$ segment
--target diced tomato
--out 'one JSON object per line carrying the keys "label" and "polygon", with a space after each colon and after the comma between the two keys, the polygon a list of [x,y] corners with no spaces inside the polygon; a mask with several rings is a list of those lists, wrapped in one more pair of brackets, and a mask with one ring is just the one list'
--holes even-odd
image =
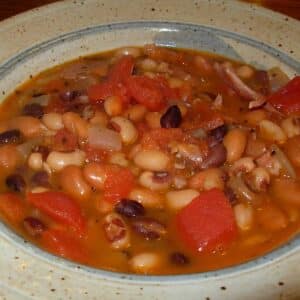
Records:
{"label": "diced tomato", "polygon": [[116,166],[107,166],[107,178],[104,183],[104,199],[110,202],[116,203],[117,202],[123,198],[127,197],[134,185],[134,177],[130,170],[125,168],[121,168]]}
{"label": "diced tomato", "polygon": [[62,91],[65,87],[65,81],[62,79],[55,79],[50,81],[49,81],[44,88],[44,91],[48,93],[55,92],[57,92]]}
{"label": "diced tomato", "polygon": [[119,83],[124,83],[127,79],[132,74],[134,67],[134,60],[132,56],[128,55],[124,56],[122,56],[119,61],[115,64],[113,66],[110,71],[108,75],[108,80],[112,82]]}
{"label": "diced tomato", "polygon": [[18,223],[22,221],[24,219],[25,213],[25,206],[20,197],[15,194],[11,193],[5,193],[0,195],[0,212],[10,221],[14,223]]}
{"label": "diced tomato", "polygon": [[86,252],[83,246],[78,238],[76,238],[69,233],[65,231],[56,229],[50,229],[43,232],[41,238],[41,243],[45,249],[52,253],[63,257],[68,259],[73,260],[80,262],[86,262],[88,257]]}
{"label": "diced tomato", "polygon": [[238,233],[232,208],[228,200],[222,191],[215,189],[203,193],[196,198],[176,215],[176,224],[180,238],[192,249],[199,252],[205,251],[213,251],[219,247],[228,247],[237,237]]}
{"label": "diced tomato", "polygon": [[54,220],[62,224],[69,226],[82,236],[85,231],[86,223],[79,206],[72,198],[61,192],[47,191],[48,192],[36,193],[28,193],[27,198],[30,203],[36,207],[42,212],[49,216]]}
{"label": "diced tomato", "polygon": [[270,95],[267,99],[268,102],[272,104],[275,108],[285,113],[292,113],[299,112],[300,110],[300,76],[296,76],[284,86],[274,93]]}
{"label": "diced tomato", "polygon": [[160,85],[157,80],[150,78],[146,76],[131,76],[127,79],[126,83],[129,93],[132,97],[135,100],[139,103],[142,104],[152,111],[159,111],[165,106],[165,102],[163,93],[161,89]]}
{"label": "diced tomato", "polygon": [[84,148],[84,150],[86,154],[86,158],[88,162],[102,162],[106,159],[108,154],[107,151],[98,148],[94,148],[89,145],[86,145]]}
{"label": "diced tomato", "polygon": [[56,151],[64,151],[66,152],[75,150],[77,147],[77,137],[71,132],[66,129],[61,129],[57,131],[54,137],[54,147]]}
{"label": "diced tomato", "polygon": [[170,88],[168,82],[165,77],[161,76],[157,76],[153,79],[156,80],[157,84],[159,87],[163,95],[166,100],[175,100],[179,99],[179,90],[174,88]]}

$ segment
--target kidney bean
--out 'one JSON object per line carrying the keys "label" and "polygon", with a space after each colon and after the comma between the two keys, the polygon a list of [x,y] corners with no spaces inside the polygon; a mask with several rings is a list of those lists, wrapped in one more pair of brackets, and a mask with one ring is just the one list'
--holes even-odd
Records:
{"label": "kidney bean", "polygon": [[227,131],[227,127],[226,125],[222,125],[210,131],[209,134],[207,141],[209,147],[211,148],[222,142],[225,135],[226,135]]}
{"label": "kidney bean", "polygon": [[185,265],[189,263],[190,262],[189,258],[184,255],[183,253],[177,252],[173,252],[170,256],[170,260],[173,264],[178,265]]}
{"label": "kidney bean", "polygon": [[42,117],[44,114],[44,109],[40,104],[36,103],[31,103],[33,104],[28,104],[24,106],[23,111],[23,115],[31,116],[37,118],[42,118]]}
{"label": "kidney bean", "polygon": [[117,203],[115,207],[115,211],[120,214],[130,218],[144,215],[145,214],[145,210],[142,204],[134,200],[126,199],[122,199],[121,201]]}
{"label": "kidney bean", "polygon": [[0,145],[7,144],[17,144],[21,142],[22,138],[21,133],[19,130],[15,129],[11,130],[9,130],[4,132],[0,134]]}
{"label": "kidney bean", "polygon": [[47,172],[45,171],[40,171],[36,173],[31,177],[31,183],[35,186],[41,186],[48,187],[49,185],[49,176]]}
{"label": "kidney bean", "polygon": [[32,217],[28,217],[24,219],[23,224],[23,225],[25,229],[30,235],[35,237],[41,235],[42,233],[46,228],[46,227],[43,222],[36,218]]}
{"label": "kidney bean", "polygon": [[144,217],[136,220],[132,223],[132,227],[136,233],[137,233],[145,238],[145,239],[150,240],[158,239],[167,233],[165,225],[154,219],[152,218]]}
{"label": "kidney bean", "polygon": [[204,161],[202,162],[201,167],[202,169],[218,167],[222,165],[226,160],[227,154],[226,149],[222,143],[220,143],[211,148],[208,155]]}
{"label": "kidney bean", "polygon": [[177,105],[172,105],[174,106],[170,106],[160,119],[160,124],[162,128],[176,128],[180,126],[182,119],[181,112]]}
{"label": "kidney bean", "polygon": [[24,191],[24,190],[26,186],[25,180],[23,178],[20,174],[12,174],[6,178],[6,184],[8,188],[16,192],[20,192]]}

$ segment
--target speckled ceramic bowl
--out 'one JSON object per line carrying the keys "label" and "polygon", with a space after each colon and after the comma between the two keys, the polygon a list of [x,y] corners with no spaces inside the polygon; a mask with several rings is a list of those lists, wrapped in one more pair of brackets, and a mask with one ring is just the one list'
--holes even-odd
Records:
{"label": "speckled ceramic bowl", "polygon": [[[25,13],[0,23],[0,95],[2,99],[33,74],[52,66],[77,57],[125,45],[140,45],[151,42],[163,45],[200,49],[215,52],[265,68],[279,66],[291,75],[300,73],[300,23],[287,17],[256,7],[232,1],[144,0],[92,0],[64,1]],[[108,272],[77,265],[46,253],[25,242],[1,223],[0,228],[0,299],[99,299],[103,300],[120,299],[231,299],[300,299],[299,277],[300,273],[300,239],[296,239],[267,255],[251,262],[238,266],[214,272],[179,276],[139,276]]]}

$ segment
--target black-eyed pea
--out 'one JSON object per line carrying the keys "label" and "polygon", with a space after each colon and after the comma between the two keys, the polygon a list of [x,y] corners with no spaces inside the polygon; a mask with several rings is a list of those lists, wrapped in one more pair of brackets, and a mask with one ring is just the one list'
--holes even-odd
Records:
{"label": "black-eyed pea", "polygon": [[43,124],[50,130],[52,130],[56,131],[62,129],[64,126],[62,119],[62,115],[58,113],[50,112],[52,113],[45,114],[43,115],[42,120]]}
{"label": "black-eyed pea", "polygon": [[242,118],[244,122],[251,126],[255,127],[256,126],[263,120],[267,118],[267,114],[265,110],[263,109],[259,109],[255,110],[249,111],[244,114]]}
{"label": "black-eyed pea", "polygon": [[159,254],[150,252],[146,252],[135,255],[132,259],[131,259],[129,263],[133,271],[137,273],[146,274],[152,273],[157,268],[160,266],[162,259]]}
{"label": "black-eyed pea", "polygon": [[67,112],[63,114],[62,119],[64,126],[67,129],[71,132],[78,136],[81,139],[86,139],[88,136],[88,129],[89,125],[87,121],[80,117],[80,115],[76,113],[72,112]]}
{"label": "black-eyed pea", "polygon": [[146,170],[153,171],[164,171],[168,169],[170,163],[170,159],[168,155],[161,151],[157,150],[141,150],[135,155],[133,159],[135,164],[139,167]]}
{"label": "black-eyed pea", "polygon": [[241,158],[233,163],[233,164],[230,168],[230,172],[235,175],[239,173],[248,173],[252,171],[255,167],[255,165],[254,161],[252,157],[243,157]]}
{"label": "black-eyed pea", "polygon": [[38,152],[33,152],[35,153],[31,153],[28,159],[28,166],[33,170],[38,171],[42,169],[43,167],[43,159],[42,154]]}
{"label": "black-eyed pea", "polygon": [[116,96],[111,96],[106,99],[104,103],[104,109],[107,115],[111,117],[117,116],[121,114],[122,112],[122,103],[120,97]]}
{"label": "black-eyed pea", "polygon": [[288,138],[291,138],[295,136],[300,135],[300,119],[297,117],[288,117],[281,122],[281,127],[286,134]]}
{"label": "black-eyed pea", "polygon": [[233,207],[235,218],[237,225],[240,230],[245,231],[249,230],[252,228],[254,221],[254,213],[253,208],[249,205],[243,203],[239,203],[241,204],[238,204]]}
{"label": "black-eyed pea", "polygon": [[128,196],[128,198],[136,201],[143,205],[146,208],[151,208],[160,209],[164,207],[164,201],[162,197],[158,192],[152,191],[148,189],[136,187],[132,190]]}
{"label": "black-eyed pea", "polygon": [[143,120],[144,117],[147,111],[146,107],[140,104],[135,104],[129,108],[124,112],[124,116],[130,120],[134,122],[138,122],[142,120]]}
{"label": "black-eyed pea", "polygon": [[90,186],[91,186],[99,190],[103,190],[105,181],[107,178],[107,173],[104,166],[100,164],[95,162],[91,162],[91,163],[86,164],[83,169],[83,174],[84,178]]}
{"label": "black-eyed pea", "polygon": [[238,128],[234,128],[229,131],[225,136],[223,142],[227,152],[227,162],[232,163],[237,160],[241,157],[245,149],[247,141],[247,133],[245,130]]}
{"label": "black-eyed pea", "polygon": [[271,178],[269,173],[265,168],[261,167],[255,167],[245,178],[245,180],[247,184],[253,191],[258,192],[263,192],[267,191],[267,189],[270,183]]}
{"label": "black-eyed pea", "polygon": [[126,118],[119,116],[120,117],[115,117],[111,119],[111,122],[113,126],[116,126],[119,132],[123,143],[127,145],[133,144],[137,139],[138,137],[138,132],[137,130],[131,121]]}
{"label": "black-eyed pea", "polygon": [[139,177],[139,184],[144,187],[154,191],[162,191],[166,190],[170,187],[171,183],[171,179],[170,175],[166,172],[158,172],[144,171]]}
{"label": "black-eyed pea", "polygon": [[259,134],[262,138],[271,142],[275,142],[279,144],[282,144],[286,142],[287,138],[286,134],[285,133],[281,128],[280,126],[269,120],[263,120],[259,122]]}
{"label": "black-eyed pea", "polygon": [[166,204],[169,209],[175,211],[177,211],[183,208],[189,204],[193,199],[200,195],[200,193],[195,189],[185,189],[181,190],[175,191],[170,191],[166,193]]}
{"label": "black-eyed pea", "polygon": [[217,168],[211,168],[206,170],[198,172],[189,179],[189,187],[195,189],[202,191],[204,191],[209,190],[213,188],[217,188],[223,190],[224,188],[224,172],[221,170]]}
{"label": "black-eyed pea", "polygon": [[59,174],[59,182],[63,190],[68,194],[77,199],[82,200],[86,200],[90,198],[91,194],[91,188],[84,179],[83,173],[81,168],[77,166],[71,165],[69,165],[62,169]]}
{"label": "black-eyed pea", "polygon": [[52,151],[48,156],[46,162],[50,169],[55,172],[61,170],[65,167],[69,165],[81,166],[84,164],[85,158],[85,152],[82,152],[84,151],[76,149],[78,150],[76,150],[72,152],[64,152]]}

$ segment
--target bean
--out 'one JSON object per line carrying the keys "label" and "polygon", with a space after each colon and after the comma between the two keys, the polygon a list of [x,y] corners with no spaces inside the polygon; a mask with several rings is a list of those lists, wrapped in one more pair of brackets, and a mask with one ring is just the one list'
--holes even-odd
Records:
{"label": "bean", "polygon": [[210,149],[208,155],[201,164],[201,168],[203,169],[219,167],[225,163],[226,159],[228,156],[226,147],[221,143],[216,145]]}
{"label": "bean", "polygon": [[253,210],[251,206],[243,203],[241,203],[236,205],[235,205],[233,209],[237,225],[242,231],[245,231],[250,230],[253,224],[254,220],[254,214]]}
{"label": "bean", "polygon": [[110,245],[113,249],[117,249],[120,250],[128,248],[130,245],[130,238],[129,231],[125,222],[121,216],[119,214],[115,213],[111,213],[107,215],[104,217],[103,227],[107,240],[109,241]]}
{"label": "bean", "polygon": [[180,143],[175,146],[173,151],[171,152],[175,152],[177,157],[179,157],[186,161],[187,161],[196,167],[200,167],[203,162],[205,155],[205,151],[202,150],[198,145],[185,143]]}
{"label": "bean", "polygon": [[266,192],[268,187],[270,183],[270,176],[266,169],[261,167],[256,167],[258,168],[254,168],[245,178],[245,180],[247,184],[253,191],[258,192]]}
{"label": "bean", "polygon": [[121,99],[117,96],[113,96],[106,98],[104,104],[104,109],[107,115],[108,115],[112,117],[120,115],[122,112],[122,104]]}
{"label": "bean", "polygon": [[175,175],[173,178],[173,184],[175,189],[182,189],[186,187],[188,183],[186,178],[185,176]]}
{"label": "bean", "polygon": [[178,88],[182,87],[182,86],[184,83],[184,81],[178,78],[174,77],[170,77],[169,79],[168,77],[168,83],[170,88]]}
{"label": "bean", "polygon": [[193,189],[183,189],[185,190],[171,191],[167,192],[166,195],[166,203],[167,207],[171,210],[177,211],[188,205],[194,199],[200,194],[197,190]]}
{"label": "bean", "polygon": [[268,120],[262,120],[259,124],[259,131],[260,135],[262,138],[272,142],[275,142],[281,144],[285,143],[285,142],[287,139],[287,137],[285,133],[281,128],[281,127],[276,124],[275,123]]}
{"label": "bean", "polygon": [[152,272],[156,269],[155,268],[159,267],[161,259],[159,255],[155,253],[148,252],[144,252],[134,256],[130,261],[129,263],[131,267],[134,271],[138,273],[147,274]]}
{"label": "bean", "polygon": [[37,118],[42,118],[42,117],[44,113],[44,109],[40,104],[36,103],[31,103],[33,104],[27,104],[23,109],[23,115],[31,116]]}
{"label": "bean", "polygon": [[36,153],[31,153],[28,159],[28,166],[32,169],[36,171],[41,170],[43,167],[43,158],[41,153],[35,152]]}
{"label": "bean", "polygon": [[93,187],[100,190],[103,190],[105,181],[107,178],[107,173],[104,167],[100,164],[95,162],[90,162],[92,163],[89,163],[84,166],[83,173],[84,179]]}
{"label": "bean", "polygon": [[292,138],[288,139],[288,140],[284,146],[284,149],[286,154],[294,166],[299,167],[300,167],[300,136],[295,136]]}
{"label": "bean", "polygon": [[18,116],[10,121],[10,126],[11,128],[19,130],[25,137],[29,139],[41,136],[43,131],[43,127],[41,122],[39,119],[29,116]]}
{"label": "bean", "polygon": [[96,111],[94,115],[90,120],[89,122],[94,125],[99,125],[103,127],[106,127],[108,123],[108,118],[106,114],[104,112],[100,111]]}
{"label": "bean", "polygon": [[256,138],[250,137],[247,142],[247,145],[245,151],[245,155],[248,156],[255,158],[256,158],[262,155],[267,149],[265,142],[260,139]]}
{"label": "bean", "polygon": [[284,204],[291,205],[295,205],[300,208],[300,185],[298,181],[292,179],[284,178],[277,178],[272,182],[271,187],[271,194],[279,201]]}
{"label": "bean", "polygon": [[281,123],[281,127],[286,134],[288,138],[291,138],[295,136],[300,135],[300,121],[299,117],[291,117],[284,119]]}
{"label": "bean", "polygon": [[240,78],[245,79],[250,79],[254,74],[254,69],[247,65],[243,65],[241,66],[236,69],[236,73]]}
{"label": "bean", "polygon": [[145,238],[145,239],[150,240],[158,239],[165,235],[167,232],[165,225],[156,220],[152,218],[146,217],[142,217],[144,218],[139,218],[134,220],[132,223],[132,227],[135,232]]}
{"label": "bean", "polygon": [[130,199],[135,200],[147,208],[155,208],[159,209],[163,208],[163,200],[160,194],[150,190],[142,188],[134,188],[130,193],[128,196]]}
{"label": "bean", "polygon": [[31,183],[36,186],[43,186],[48,187],[49,185],[49,176],[47,172],[43,171],[40,171],[36,173],[31,177]]}
{"label": "bean", "polygon": [[5,145],[0,147],[0,167],[2,170],[3,171],[10,172],[14,171],[19,164],[22,160],[21,154],[20,153],[15,146],[11,145]]}
{"label": "bean", "polygon": [[236,175],[239,173],[248,173],[252,171],[255,167],[255,164],[253,158],[249,157],[243,157],[241,158],[233,163],[233,164],[230,168],[230,172],[235,175]]}
{"label": "bean", "polygon": [[156,191],[162,191],[168,189],[171,184],[171,179],[167,172],[166,174],[168,175],[164,177],[166,178],[160,177],[159,179],[159,175],[155,175],[158,174],[159,174],[159,172],[155,172],[145,171],[140,175],[139,180],[140,185],[151,190]]}
{"label": "bean", "polygon": [[237,160],[241,157],[245,149],[247,141],[247,134],[244,130],[237,128],[233,129],[231,129],[226,135],[224,138],[223,143],[226,149],[227,153],[227,160],[230,164]]}
{"label": "bean", "polygon": [[22,138],[20,130],[14,129],[13,130],[9,130],[1,133],[0,136],[0,145],[7,144],[19,144],[22,140]]}
{"label": "bean", "polygon": [[247,124],[254,127],[258,125],[261,121],[267,118],[267,114],[265,110],[263,109],[258,109],[256,110],[250,111],[246,113],[242,116],[242,120]]}
{"label": "bean", "polygon": [[123,117],[115,117],[111,119],[111,122],[113,126],[117,126],[119,132],[121,136],[122,142],[127,145],[132,144],[137,140],[138,136],[138,132],[132,122],[127,119]]}
{"label": "bean", "polygon": [[36,218],[32,217],[26,217],[23,222],[23,225],[28,234],[34,237],[40,236],[46,228],[46,227],[43,222]]}
{"label": "bean", "polygon": [[126,158],[126,157],[125,153],[119,152],[116,152],[112,153],[109,159],[109,161],[111,164],[115,164],[123,167],[127,167],[129,166],[129,162]]}
{"label": "bean", "polygon": [[69,165],[62,169],[59,175],[59,182],[62,187],[63,190],[70,195],[75,198],[81,200],[86,200],[90,198],[91,194],[91,189],[84,179],[83,174],[83,173],[80,167],[72,165]]}
{"label": "bean", "polygon": [[206,191],[211,189],[216,188],[223,190],[224,188],[224,172],[221,170],[217,168],[211,168],[197,173],[189,179],[189,187],[193,189],[196,189],[202,191]]}
{"label": "bean", "polygon": [[148,126],[152,129],[154,129],[161,128],[160,121],[162,114],[159,112],[147,112],[145,116],[145,120]]}
{"label": "bean", "polygon": [[53,113],[44,114],[42,118],[42,121],[44,124],[48,129],[56,131],[62,129],[64,126],[62,119],[62,115],[61,114],[52,112]]}
{"label": "bean", "polygon": [[222,125],[214,129],[209,132],[208,143],[209,147],[211,148],[218,144],[219,143],[221,143],[228,130],[226,125]]}
{"label": "bean", "polygon": [[32,188],[30,192],[33,193],[43,193],[49,191],[49,189],[43,186],[37,186],[33,188]]}
{"label": "bean", "polygon": [[91,200],[95,202],[95,206],[98,212],[102,214],[106,214],[111,213],[114,211],[114,207],[113,203],[105,200],[103,194],[94,193]]}
{"label": "bean", "polygon": [[189,264],[190,261],[189,258],[182,253],[178,252],[173,252],[172,254],[171,252],[170,259],[171,263],[173,263],[173,264],[181,266]]}
{"label": "bean", "polygon": [[156,150],[142,150],[135,155],[134,159],[134,163],[141,168],[152,171],[165,171],[168,167],[170,162],[170,158],[164,153],[162,151]]}
{"label": "bean", "polygon": [[155,71],[157,67],[157,63],[156,61],[149,58],[146,58],[141,61],[140,66],[144,71]]}
{"label": "bean", "polygon": [[65,153],[64,152],[52,151],[48,156],[46,162],[52,171],[59,171],[63,169],[65,167],[69,165],[81,166],[84,164],[85,158],[85,154],[83,151],[79,150],[74,150],[76,151]]}
{"label": "bean", "polygon": [[129,108],[124,112],[124,116],[130,120],[134,122],[137,122],[142,121],[147,111],[146,107],[142,105],[138,104],[137,104],[135,105],[134,105]]}
{"label": "bean", "polygon": [[123,215],[130,218],[144,215],[145,214],[145,210],[143,206],[138,202],[134,200],[127,199],[123,199],[117,203],[115,207],[115,211],[121,215]]}
{"label": "bean", "polygon": [[8,188],[13,191],[18,192],[22,192],[25,190],[26,184],[24,178],[19,174],[13,174],[9,176],[8,176],[5,181]]}
{"label": "bean", "polygon": [[176,128],[180,126],[182,119],[181,112],[177,105],[172,105],[174,106],[170,106],[165,113],[161,116],[160,120],[160,124],[162,128]]}
{"label": "bean", "polygon": [[76,135],[81,139],[86,139],[88,136],[88,122],[80,117],[80,115],[76,113],[72,112],[67,112],[62,116],[62,120],[65,128]]}

